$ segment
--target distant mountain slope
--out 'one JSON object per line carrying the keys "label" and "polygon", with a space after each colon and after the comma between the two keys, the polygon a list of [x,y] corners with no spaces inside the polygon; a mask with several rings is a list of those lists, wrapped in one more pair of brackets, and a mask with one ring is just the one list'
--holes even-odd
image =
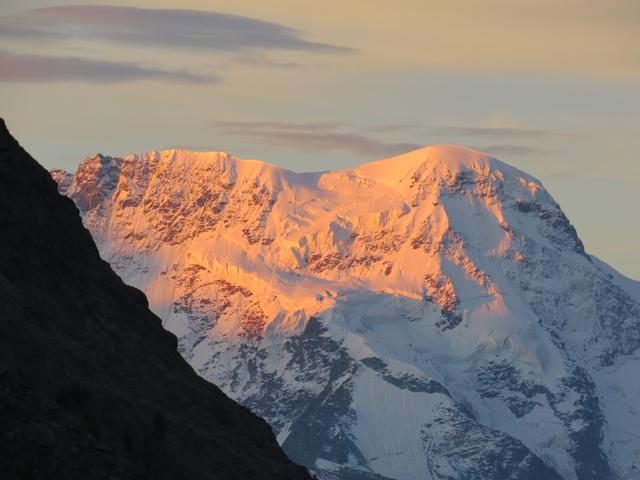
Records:
{"label": "distant mountain slope", "polygon": [[176,338],[161,328],[160,320],[149,311],[143,293],[124,284],[106,262],[102,261],[72,202],[59,194],[49,174],[16,143],[0,119],[0,426],[0,478],[5,479],[292,479],[310,479],[307,473],[286,458],[266,423],[225,396],[218,388],[198,377],[176,351]]}
{"label": "distant mountain slope", "polygon": [[342,171],[299,175],[260,161],[239,159],[221,152],[201,153],[173,150],[117,158],[98,154],[83,161],[74,175],[54,171],[61,190],[75,201],[102,254],[127,281],[144,290],[165,327],[178,335],[180,352],[200,374],[269,421],[288,455],[329,479],[535,479],[598,480],[636,477],[640,467],[639,379],[640,309],[636,282],[624,280],[590,257],[565,214],[538,180],[480,152],[453,146],[434,146]]}

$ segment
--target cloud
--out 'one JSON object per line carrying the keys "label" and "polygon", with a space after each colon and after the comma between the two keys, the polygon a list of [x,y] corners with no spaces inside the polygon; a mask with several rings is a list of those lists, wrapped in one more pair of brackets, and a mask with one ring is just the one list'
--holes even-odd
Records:
{"label": "cloud", "polygon": [[351,124],[338,122],[293,123],[285,122],[211,122],[212,126],[228,134],[236,135],[262,144],[278,146],[286,146],[305,151],[309,149],[327,151],[348,151],[364,157],[387,157],[419,148],[419,144],[386,142],[352,131],[355,127]]}
{"label": "cloud", "polygon": [[0,51],[0,82],[40,82],[71,81],[75,80],[98,83],[110,83],[140,80],[158,80],[197,84],[210,84],[219,82],[219,78],[213,74],[198,74],[180,70],[165,70],[126,63],[109,62],[71,57],[46,56],[23,54],[16,54]]}
{"label": "cloud", "polygon": [[181,48],[233,52],[275,50],[293,50],[320,53],[343,53],[354,52],[349,48],[306,40],[298,30],[276,23],[264,21],[248,17],[207,11],[180,9],[154,9],[123,6],[89,5],[67,5],[34,9],[21,14],[0,17],[0,35],[27,38],[54,40],[75,39],[90,39],[135,46]]}
{"label": "cloud", "polygon": [[548,153],[548,151],[544,149],[525,145],[511,144],[498,144],[494,145],[490,145],[476,148],[477,150],[494,155],[521,155],[525,156],[530,155],[542,155]]}
{"label": "cloud", "polygon": [[255,129],[276,130],[311,131],[317,130],[332,131],[355,128],[355,125],[344,122],[336,122],[332,121],[301,123],[278,121],[214,121],[208,123],[212,126],[227,130],[236,131],[251,130]]}
{"label": "cloud", "polygon": [[406,123],[408,124],[389,124],[374,126],[368,126],[363,129],[367,131],[376,133],[393,132],[408,130],[414,130],[422,126],[418,124],[412,124]]}
{"label": "cloud", "polygon": [[484,127],[462,126],[439,126],[432,129],[435,134],[450,134],[463,136],[486,137],[492,136],[522,138],[526,137],[530,138],[556,136],[560,136],[565,134],[546,130],[524,128],[510,127]]}
{"label": "cloud", "polygon": [[[551,131],[510,127],[439,127],[425,128],[418,124],[406,123],[361,126],[350,123],[330,121],[301,123],[278,121],[213,121],[208,124],[228,135],[235,135],[265,145],[287,146],[301,150],[312,149],[326,151],[349,151],[363,157],[387,157],[422,147],[424,144],[405,142],[389,142],[378,138],[387,134],[410,133],[413,138],[425,136],[424,132],[428,131],[427,138],[433,138],[434,134],[455,133],[462,136],[481,137],[505,137],[537,139],[541,137],[565,135]],[[517,143],[497,143],[473,148],[497,156],[544,156],[550,153],[549,149]]]}
{"label": "cloud", "polygon": [[260,54],[257,55],[253,54],[241,54],[232,59],[235,63],[247,65],[251,66],[266,67],[278,69],[294,69],[299,68],[303,65],[298,62],[273,60],[266,55]]}

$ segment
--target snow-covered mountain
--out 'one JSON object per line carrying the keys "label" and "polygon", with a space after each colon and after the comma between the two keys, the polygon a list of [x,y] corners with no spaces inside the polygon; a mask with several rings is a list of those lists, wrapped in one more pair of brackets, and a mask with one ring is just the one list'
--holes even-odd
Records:
{"label": "snow-covered mountain", "polygon": [[52,172],[62,192],[74,199],[103,256],[126,281],[144,290],[154,311],[178,338],[180,351],[198,373],[268,420],[291,459],[308,466],[323,479],[567,479],[640,478],[640,282],[631,281],[588,254],[567,217],[538,180],[485,154],[454,146],[434,146],[343,171],[297,174],[260,161],[238,159],[225,153],[202,153],[172,150],[118,158],[98,155],[83,160],[74,176],[59,170]]}

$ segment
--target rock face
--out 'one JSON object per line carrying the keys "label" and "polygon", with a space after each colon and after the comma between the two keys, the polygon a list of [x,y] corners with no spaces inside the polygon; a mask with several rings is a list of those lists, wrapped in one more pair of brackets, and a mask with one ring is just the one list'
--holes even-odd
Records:
{"label": "rock face", "polygon": [[144,294],[124,284],[100,256],[73,203],[58,193],[51,176],[16,143],[0,119],[0,426],[0,477],[4,479],[168,479],[311,479],[306,470],[290,462],[278,445],[268,424],[231,400],[216,387],[199,377],[176,352],[176,337],[162,328],[160,320],[149,311]]}
{"label": "rock face", "polygon": [[60,190],[75,201],[103,256],[125,280],[143,290],[166,328],[178,335],[180,352],[203,377],[219,385],[229,395],[269,421],[286,453],[325,479],[536,479],[597,480],[634,477],[640,475],[640,416],[635,404],[640,395],[640,287],[587,254],[571,222],[537,179],[479,152],[452,146],[435,146],[347,170],[317,174],[296,174],[259,161],[240,160],[224,153],[198,153],[174,150],[118,158],[100,155],[83,160],[74,176],[57,170]]}

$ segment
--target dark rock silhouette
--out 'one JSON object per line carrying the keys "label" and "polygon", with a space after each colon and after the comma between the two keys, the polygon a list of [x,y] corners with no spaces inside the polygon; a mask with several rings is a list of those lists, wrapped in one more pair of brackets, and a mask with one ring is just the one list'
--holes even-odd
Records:
{"label": "dark rock silhouette", "polygon": [[306,470],[292,463],[279,447],[267,423],[225,396],[217,387],[198,377],[176,351],[176,337],[161,328],[160,320],[149,311],[144,294],[125,284],[100,257],[89,232],[84,229],[74,202],[60,195],[50,174],[19,146],[0,118],[0,479],[44,479],[310,479]]}

